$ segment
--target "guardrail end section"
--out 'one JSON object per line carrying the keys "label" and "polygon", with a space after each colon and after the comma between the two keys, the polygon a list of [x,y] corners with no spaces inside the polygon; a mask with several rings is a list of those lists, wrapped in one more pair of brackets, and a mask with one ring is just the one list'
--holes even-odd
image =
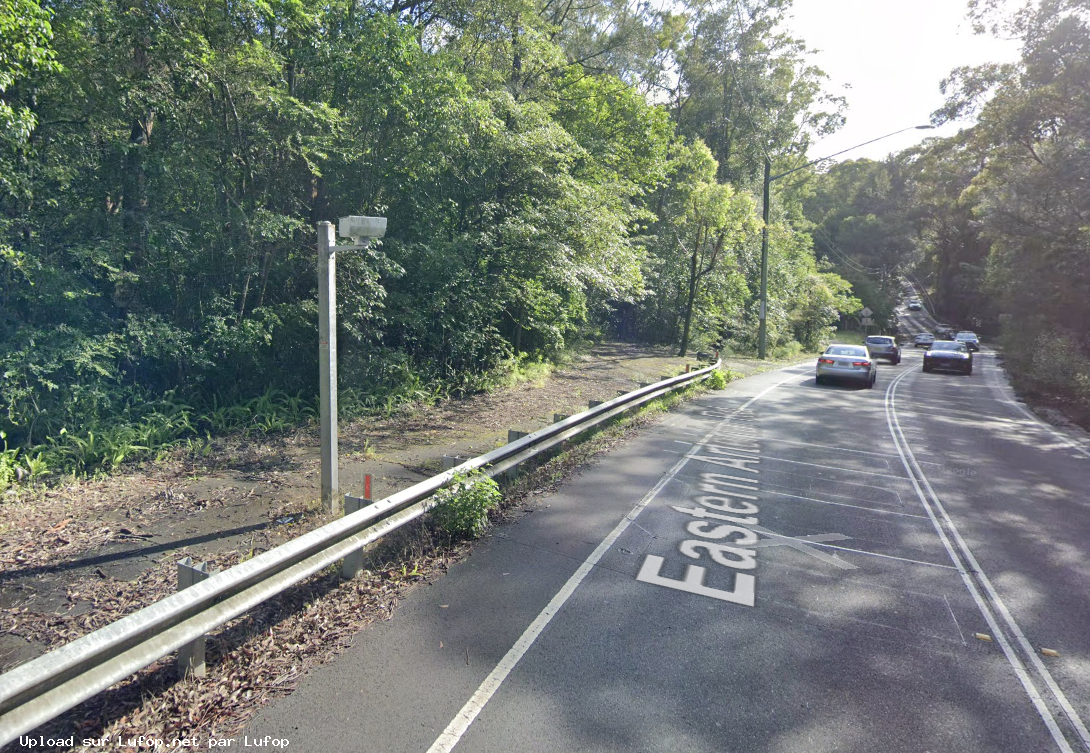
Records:
{"label": "guardrail end section", "polygon": [[[177,669],[179,677],[183,679],[189,676],[202,677],[206,675],[205,651],[206,645],[206,639],[203,635],[178,649]],[[205,580],[213,573],[209,569],[207,563],[194,563],[191,557],[187,556],[177,563],[177,590],[180,591]]]}

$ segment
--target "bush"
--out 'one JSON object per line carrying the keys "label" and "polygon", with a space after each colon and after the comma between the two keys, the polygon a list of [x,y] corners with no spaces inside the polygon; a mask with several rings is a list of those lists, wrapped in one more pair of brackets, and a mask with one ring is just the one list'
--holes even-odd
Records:
{"label": "bush", "polygon": [[727,377],[721,369],[715,369],[710,375],[706,382],[708,387],[713,390],[721,390],[725,388],[729,381]]}
{"label": "bush", "polygon": [[1003,341],[1005,365],[1016,388],[1030,396],[1061,404],[1083,415],[1090,415],[1090,357],[1076,333],[1055,329],[1036,329],[1028,327],[1021,330],[1010,328],[1004,333]]}
{"label": "bush", "polygon": [[489,511],[497,507],[502,499],[498,485],[494,480],[484,475],[478,469],[466,474],[456,474],[451,485],[433,496],[434,506],[430,508],[431,517],[440,528],[452,536],[459,537],[476,538],[487,528]]}

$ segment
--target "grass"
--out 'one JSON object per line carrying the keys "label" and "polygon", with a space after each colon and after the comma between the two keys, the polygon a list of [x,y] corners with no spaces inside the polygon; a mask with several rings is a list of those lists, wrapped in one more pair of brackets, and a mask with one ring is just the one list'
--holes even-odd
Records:
{"label": "grass", "polygon": [[501,388],[508,388],[529,382],[535,387],[542,387],[558,366],[554,363],[542,360],[512,359],[508,370],[493,380],[493,386]]}

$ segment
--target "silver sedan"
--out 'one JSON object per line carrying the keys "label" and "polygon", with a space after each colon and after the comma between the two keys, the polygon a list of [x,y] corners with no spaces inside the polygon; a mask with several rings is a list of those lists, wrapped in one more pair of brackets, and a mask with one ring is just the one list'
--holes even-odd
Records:
{"label": "silver sedan", "polygon": [[877,367],[866,346],[839,344],[831,344],[817,360],[816,369],[816,383],[822,384],[830,380],[846,380],[861,383],[868,388],[873,388],[877,377]]}
{"label": "silver sedan", "polygon": [[918,347],[923,346],[928,347],[934,343],[936,339],[935,335],[929,332],[922,332],[915,335],[914,342],[914,347]]}

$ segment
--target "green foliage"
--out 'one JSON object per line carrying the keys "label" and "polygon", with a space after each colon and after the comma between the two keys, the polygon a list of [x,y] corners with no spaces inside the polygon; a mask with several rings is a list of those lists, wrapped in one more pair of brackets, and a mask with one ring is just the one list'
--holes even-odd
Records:
{"label": "green foliage", "polygon": [[[761,146],[787,157],[836,122],[836,102],[820,95],[821,72],[806,65],[800,43],[774,31],[783,3],[756,3],[742,19],[733,6],[694,6],[683,14],[661,13],[648,6],[543,6],[512,0],[387,7],[339,0],[319,4],[170,0],[158,4],[52,3],[47,13],[31,0],[0,0],[0,424],[25,465],[33,453],[52,469],[94,472],[222,432],[277,433],[310,418],[317,378],[315,224],[351,213],[388,216],[389,235],[364,251],[338,254],[338,346],[343,408],[350,414],[394,412],[405,404],[488,388],[507,370],[546,360],[628,315],[643,338],[703,348],[754,325],[756,221],[751,191]],[[808,266],[787,217],[774,242],[776,342],[816,336],[844,290]],[[819,302],[795,315],[808,290]]]}
{"label": "green foliage", "polygon": [[1005,357],[1005,367],[1011,375],[1013,384],[1026,397],[1058,405],[1081,421],[1090,420],[1090,355],[1085,347],[1080,333],[1065,331],[1044,325],[1039,329],[1029,327],[1007,328],[1002,339]]}
{"label": "green foliage", "polygon": [[725,389],[730,380],[723,370],[719,369],[715,369],[711,373],[709,377],[705,382],[709,389],[716,390],[720,390]]}
{"label": "green foliage", "polygon": [[489,511],[497,507],[501,500],[501,494],[497,483],[492,479],[484,475],[478,469],[467,473],[456,473],[451,484],[433,496],[433,503],[429,510],[432,519],[442,530],[455,537],[476,538],[487,528]]}

